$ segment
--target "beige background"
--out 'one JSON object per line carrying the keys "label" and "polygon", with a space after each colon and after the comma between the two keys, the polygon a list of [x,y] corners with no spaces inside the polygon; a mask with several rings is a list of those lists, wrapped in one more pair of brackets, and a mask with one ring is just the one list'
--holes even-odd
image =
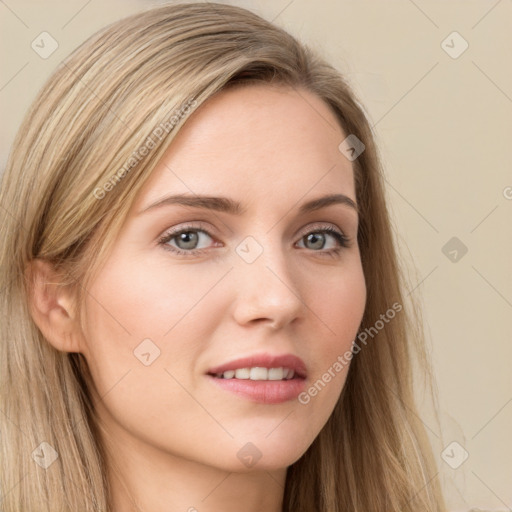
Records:
{"label": "beige background", "polygon": [[[438,428],[425,408],[424,416],[435,450],[450,510],[512,510],[512,382],[511,378],[512,298],[512,158],[510,150],[512,131],[512,0],[447,1],[415,0],[374,1],[332,0],[237,0],[229,3],[247,7],[284,27],[320,51],[345,73],[363,101],[376,134],[384,162],[390,203],[403,254],[416,276],[412,292],[421,298],[437,381],[442,423]],[[162,2],[135,0],[71,0],[49,1],[7,0],[0,2],[0,100],[1,118],[0,165],[3,170],[12,139],[25,111],[47,76],[72,49],[102,26],[125,15]],[[48,31],[60,46],[48,59],[42,59],[31,49],[31,43],[42,31]],[[466,461],[454,470],[440,455],[453,440],[460,444],[448,448],[448,459],[454,464],[464,448],[470,454]],[[442,249],[452,237],[457,237],[457,245]],[[453,58],[463,47],[465,39],[469,46],[459,57]],[[461,258],[460,243],[469,249]]]}

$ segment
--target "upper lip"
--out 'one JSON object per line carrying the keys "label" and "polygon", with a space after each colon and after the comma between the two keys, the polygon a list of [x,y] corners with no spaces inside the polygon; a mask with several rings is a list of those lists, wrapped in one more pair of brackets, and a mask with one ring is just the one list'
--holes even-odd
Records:
{"label": "upper lip", "polygon": [[229,370],[234,370],[244,368],[258,367],[273,368],[278,368],[280,367],[292,369],[298,377],[306,378],[306,366],[302,359],[292,354],[277,355],[267,354],[255,354],[250,356],[230,361],[215,367],[210,368],[207,373],[212,374],[222,373]]}

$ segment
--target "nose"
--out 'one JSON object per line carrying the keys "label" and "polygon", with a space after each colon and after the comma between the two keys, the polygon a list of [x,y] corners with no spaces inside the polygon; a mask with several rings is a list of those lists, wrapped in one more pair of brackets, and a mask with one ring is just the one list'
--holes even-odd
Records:
{"label": "nose", "polygon": [[[236,282],[236,301],[234,315],[237,322],[241,325],[265,323],[274,329],[278,329],[298,319],[303,315],[305,304],[301,294],[298,269],[293,262],[287,261],[287,257],[279,243],[261,243],[252,238],[246,245],[242,244],[237,252],[239,257],[235,267],[234,278]],[[253,251],[252,258],[245,256]],[[250,261],[256,255],[256,259]]]}

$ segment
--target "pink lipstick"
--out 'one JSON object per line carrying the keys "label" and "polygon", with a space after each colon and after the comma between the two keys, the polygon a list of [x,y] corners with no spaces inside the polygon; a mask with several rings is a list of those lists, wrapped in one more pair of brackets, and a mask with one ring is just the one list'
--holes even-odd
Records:
{"label": "pink lipstick", "polygon": [[251,356],[238,359],[210,368],[207,373],[208,377],[217,385],[228,391],[255,402],[270,404],[275,404],[295,399],[305,389],[306,367],[303,361],[298,357],[292,354],[279,355],[263,354],[256,354]]}

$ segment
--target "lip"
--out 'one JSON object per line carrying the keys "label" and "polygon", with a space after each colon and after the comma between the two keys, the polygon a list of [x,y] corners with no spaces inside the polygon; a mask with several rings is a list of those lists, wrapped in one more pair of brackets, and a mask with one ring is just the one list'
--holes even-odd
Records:
{"label": "lip", "polygon": [[[209,369],[206,376],[215,384],[226,390],[251,401],[266,404],[276,404],[296,399],[299,394],[304,391],[307,372],[305,363],[298,357],[292,354],[279,355],[263,354],[257,354],[245,358],[237,359]],[[274,368],[285,367],[295,370],[295,377],[288,380],[270,381],[243,379],[226,379],[218,378],[214,375],[226,371],[249,367],[259,367]]]}

